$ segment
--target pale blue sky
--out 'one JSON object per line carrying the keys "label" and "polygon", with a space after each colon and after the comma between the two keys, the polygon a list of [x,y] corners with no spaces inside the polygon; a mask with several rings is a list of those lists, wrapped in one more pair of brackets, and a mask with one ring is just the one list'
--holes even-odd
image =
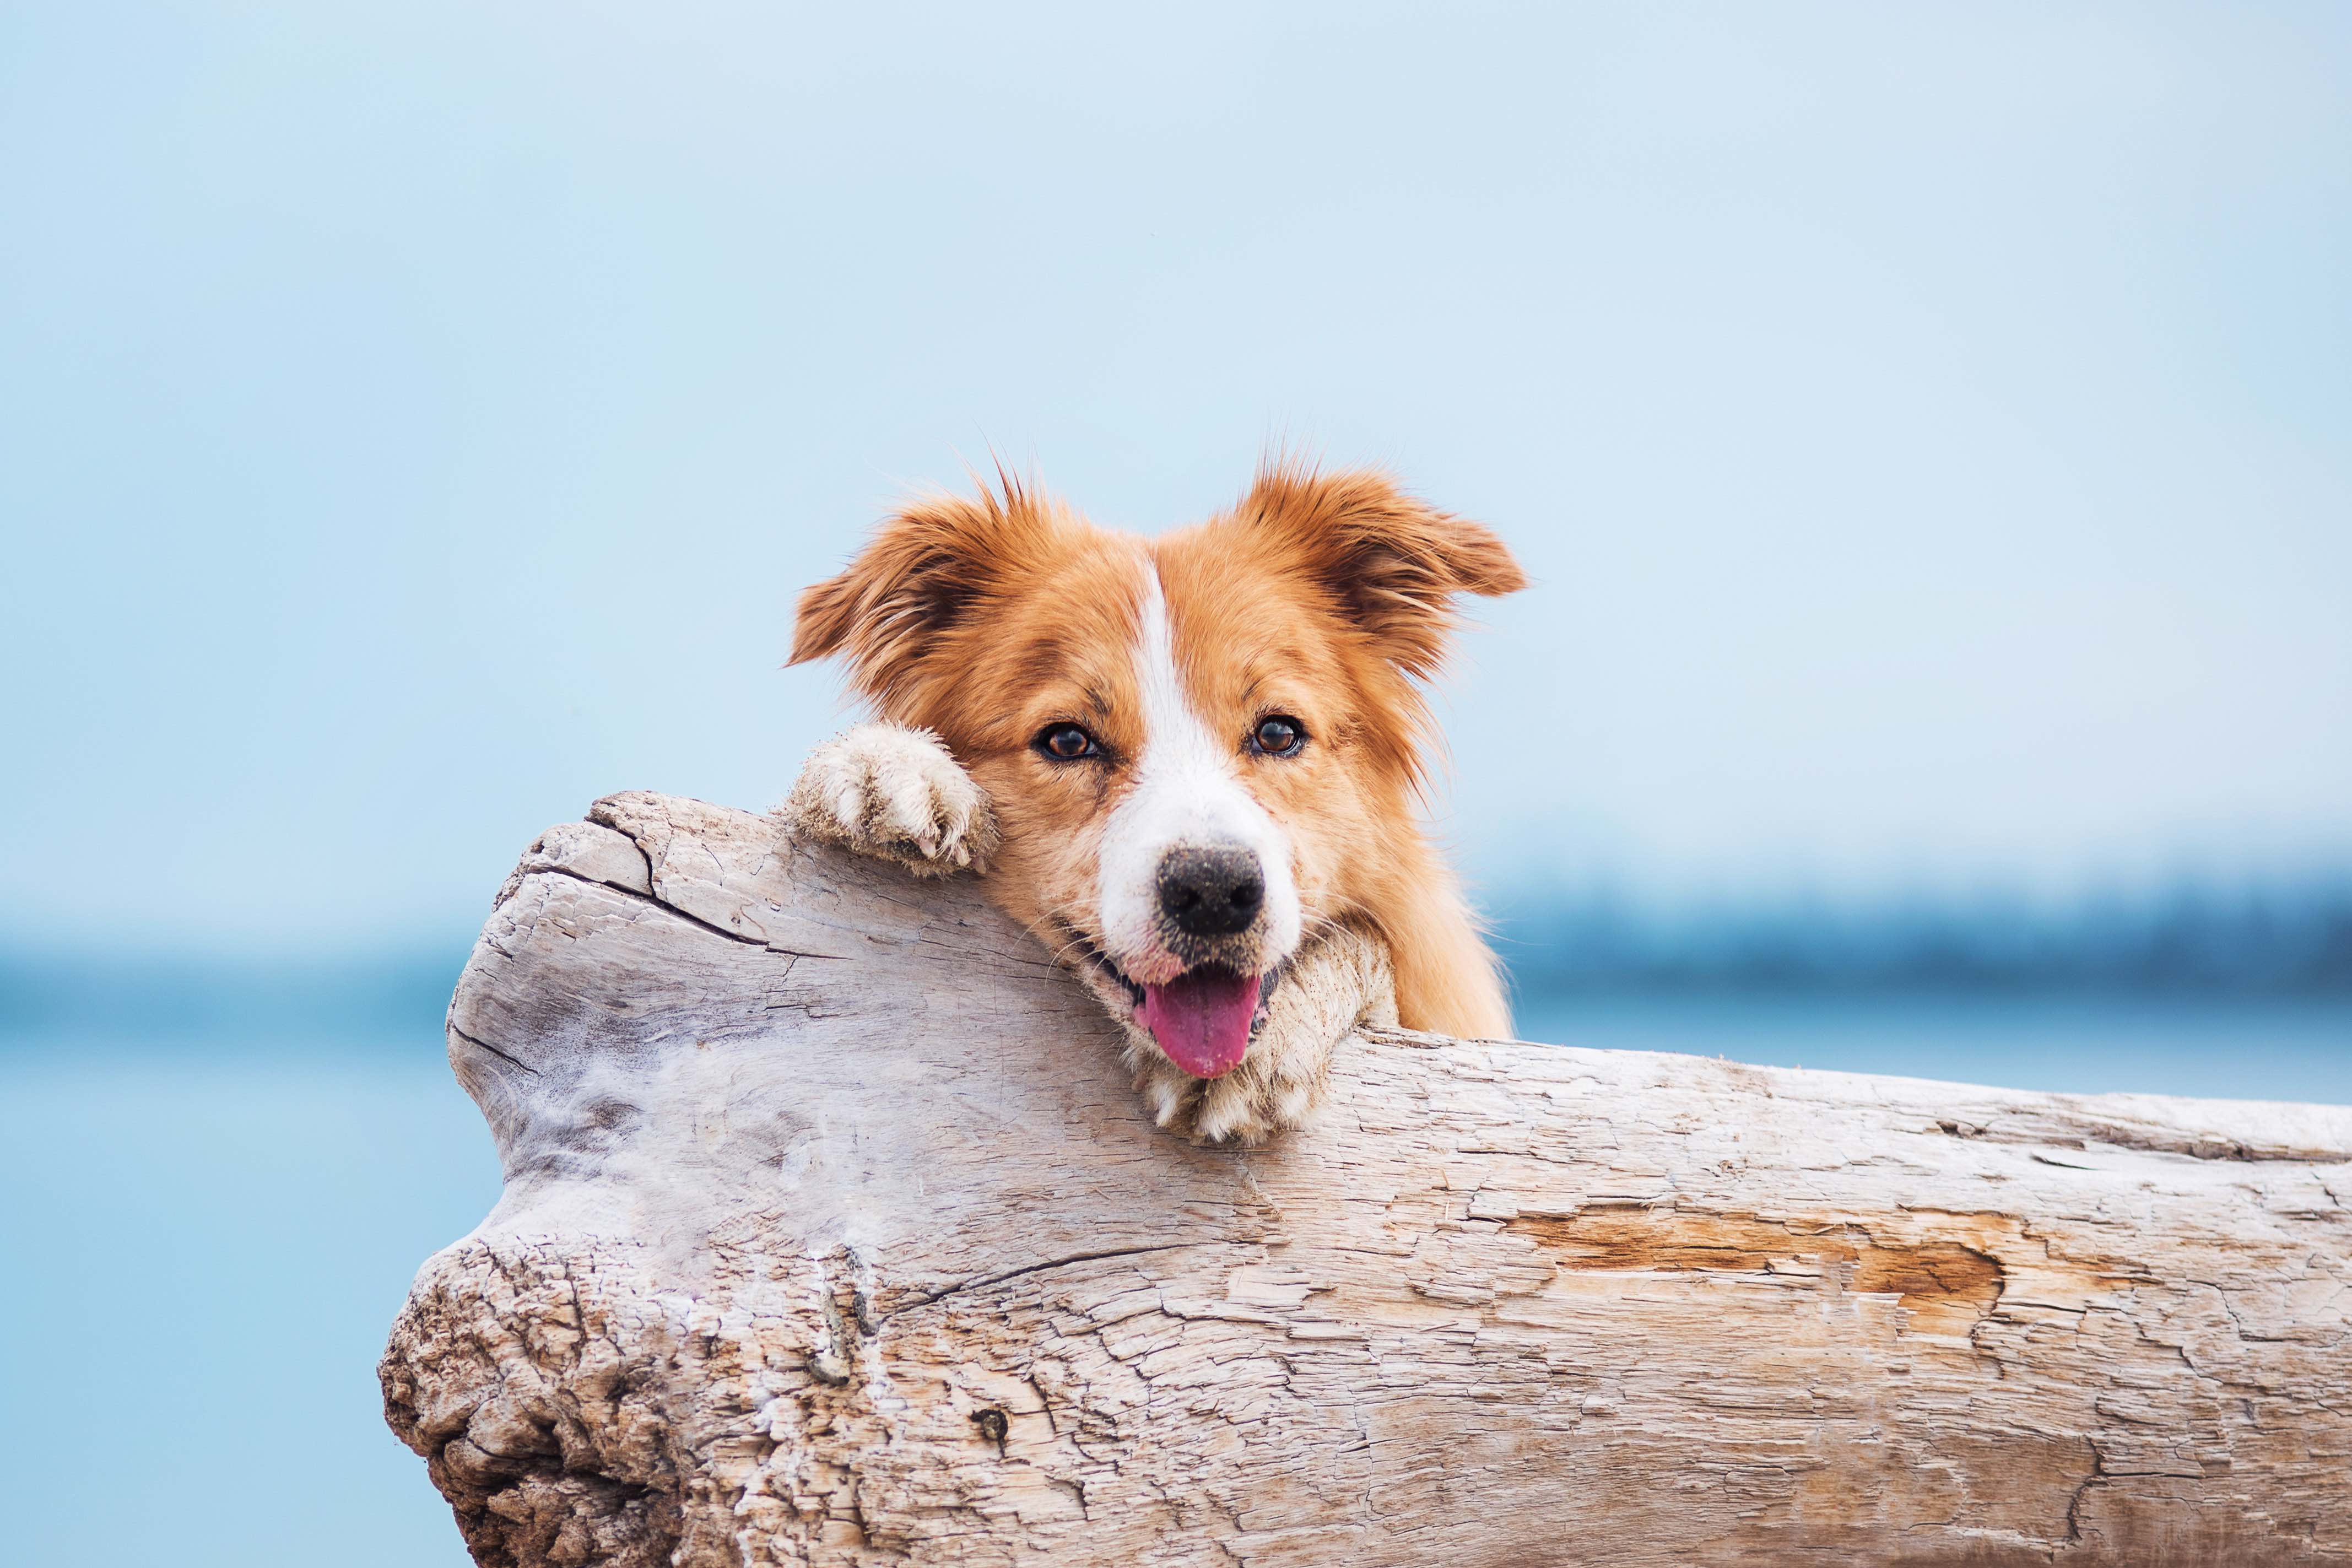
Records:
{"label": "pale blue sky", "polygon": [[1787,889],[2043,887],[2352,864],[2352,13],[2343,6],[1331,6],[119,5],[79,0],[0,9],[0,648],[10,679],[0,939],[341,946],[467,927],[532,833],[625,786],[767,805],[836,713],[830,670],[781,670],[793,592],[835,567],[896,492],[1001,450],[1105,521],[1157,530],[1229,501],[1271,439],[1382,463],[1513,541],[1538,585],[1489,610],[1449,703],[1457,763],[1446,829],[1492,885],[1612,881],[1661,898]]}

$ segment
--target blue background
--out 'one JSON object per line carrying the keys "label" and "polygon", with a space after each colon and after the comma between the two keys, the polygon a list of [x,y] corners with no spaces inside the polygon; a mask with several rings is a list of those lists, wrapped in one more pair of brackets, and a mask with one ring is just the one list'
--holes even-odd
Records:
{"label": "blue background", "polygon": [[34,4],[0,7],[0,656],[10,679],[0,824],[0,1466],[16,1561],[461,1563],[445,1510],[379,1421],[372,1362],[416,1263],[477,1221],[497,1192],[487,1137],[441,1064],[437,1014],[490,892],[537,830],[626,786],[766,805],[840,714],[831,671],[781,668],[796,588],[835,569],[896,496],[1002,455],[1108,523],[1155,531],[1226,504],[1271,446],[1381,464],[1510,540],[1537,586],[1488,606],[1444,697],[1454,764],[1434,814],[1496,917],[1529,1037],[2010,1083],[2352,1100],[2352,13],[2335,5],[1402,5],[962,6]]}

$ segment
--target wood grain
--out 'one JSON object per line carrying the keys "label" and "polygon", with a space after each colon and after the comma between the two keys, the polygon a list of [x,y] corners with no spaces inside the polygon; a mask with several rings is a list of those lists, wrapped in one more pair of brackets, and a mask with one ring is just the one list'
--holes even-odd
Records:
{"label": "wood grain", "polygon": [[1367,1031],[1342,1048],[1332,1101],[1315,1128],[1254,1152],[1194,1148],[1150,1128],[1118,1066],[1108,1021],[964,879],[919,883],[891,867],[787,841],[773,818],[632,794],[542,837],[508,883],[451,1005],[451,1060],[498,1139],[507,1189],[478,1229],[425,1263],[380,1367],[391,1425],[421,1455],[482,1564],[1210,1563],[2303,1564],[2352,1560],[2352,1110],[2129,1096],[2064,1097],[1628,1053]]}

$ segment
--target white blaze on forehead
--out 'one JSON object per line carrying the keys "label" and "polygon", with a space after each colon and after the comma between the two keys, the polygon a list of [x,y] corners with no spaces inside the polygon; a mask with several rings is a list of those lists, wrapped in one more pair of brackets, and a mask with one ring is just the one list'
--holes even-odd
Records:
{"label": "white blaze on forehead", "polygon": [[1263,968],[1287,957],[1300,937],[1300,910],[1286,834],[1241,782],[1241,735],[1223,735],[1204,721],[1185,690],[1175,654],[1166,597],[1155,563],[1144,563],[1140,626],[1135,654],[1143,740],[1133,786],[1105,825],[1100,855],[1100,908],[1107,946],[1115,962],[1136,980],[1157,984],[1171,979],[1182,969],[1158,936],[1158,871],[1166,854],[1180,847],[1237,846],[1254,851],[1261,865],[1265,886]]}

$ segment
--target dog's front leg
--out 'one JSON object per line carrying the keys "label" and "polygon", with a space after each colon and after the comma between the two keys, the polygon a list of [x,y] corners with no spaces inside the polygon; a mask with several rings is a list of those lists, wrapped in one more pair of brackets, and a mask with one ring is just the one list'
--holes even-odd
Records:
{"label": "dog's front leg", "polygon": [[877,722],[857,725],[815,748],[779,813],[799,834],[898,863],[919,875],[947,875],[961,869],[984,870],[997,841],[989,798],[929,731]]}

